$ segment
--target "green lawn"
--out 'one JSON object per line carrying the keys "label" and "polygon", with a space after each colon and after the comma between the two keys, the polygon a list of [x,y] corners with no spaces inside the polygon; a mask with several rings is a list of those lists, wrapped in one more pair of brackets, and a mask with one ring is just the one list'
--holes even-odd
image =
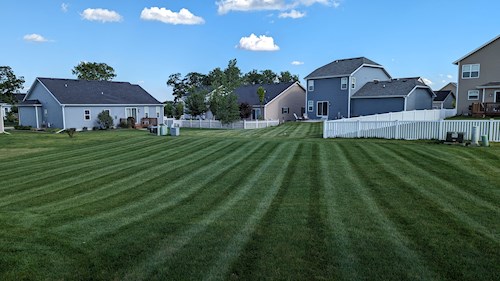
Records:
{"label": "green lawn", "polygon": [[500,280],[500,145],[476,148],[441,145],[426,141],[321,139],[321,123],[291,123],[270,129],[231,131],[181,129],[181,137],[157,137],[142,131],[125,130],[77,133],[73,139],[64,134],[17,132],[0,137],[0,280],[260,280],[265,279],[300,280]]}

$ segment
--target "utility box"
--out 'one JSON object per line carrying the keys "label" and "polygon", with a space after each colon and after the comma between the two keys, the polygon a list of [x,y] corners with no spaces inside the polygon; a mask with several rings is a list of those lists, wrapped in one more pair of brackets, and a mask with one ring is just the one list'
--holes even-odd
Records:
{"label": "utility box", "polygon": [[448,143],[464,143],[464,133],[462,132],[447,132],[446,141]]}
{"label": "utility box", "polygon": [[179,136],[180,134],[180,128],[175,126],[172,126],[170,129],[170,135],[173,136]]}

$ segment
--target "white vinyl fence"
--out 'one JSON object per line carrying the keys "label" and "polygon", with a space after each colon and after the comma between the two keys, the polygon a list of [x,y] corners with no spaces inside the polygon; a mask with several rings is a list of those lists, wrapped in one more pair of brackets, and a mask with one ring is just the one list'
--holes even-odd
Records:
{"label": "white vinyl fence", "polygon": [[397,139],[413,140],[422,139],[437,139],[442,140],[446,139],[447,132],[464,132],[464,138],[470,141],[471,137],[472,127],[477,126],[479,129],[479,134],[488,136],[489,141],[494,142],[500,142],[500,120],[451,120],[429,121],[334,121],[325,121],[323,129],[323,138],[374,138]]}
{"label": "white vinyl fence", "polygon": [[370,115],[357,117],[344,119],[339,119],[342,121],[392,121],[397,121],[395,120],[404,121],[436,121],[450,117],[456,115],[457,111],[456,109],[434,109],[432,110],[419,110],[409,111],[395,112],[380,114]]}
{"label": "white vinyl fence", "polygon": [[244,120],[232,123],[227,125],[223,125],[219,120],[177,120],[170,118],[165,118],[163,123],[170,127],[174,124],[180,127],[187,128],[195,128],[218,129],[252,129],[265,128],[274,126],[278,126],[280,124],[279,120],[262,120],[248,121]]}

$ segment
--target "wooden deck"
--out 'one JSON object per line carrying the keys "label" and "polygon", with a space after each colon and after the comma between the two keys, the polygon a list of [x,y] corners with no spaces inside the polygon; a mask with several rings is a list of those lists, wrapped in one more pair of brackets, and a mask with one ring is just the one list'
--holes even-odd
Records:
{"label": "wooden deck", "polygon": [[489,116],[493,117],[496,116],[500,116],[500,103],[473,103],[471,107],[471,112],[472,116],[477,117],[484,117]]}

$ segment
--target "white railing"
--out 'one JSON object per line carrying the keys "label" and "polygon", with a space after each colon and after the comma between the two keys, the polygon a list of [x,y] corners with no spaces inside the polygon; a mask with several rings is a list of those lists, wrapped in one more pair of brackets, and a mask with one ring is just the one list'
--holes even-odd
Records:
{"label": "white railing", "polygon": [[223,125],[219,120],[178,120],[171,118],[164,118],[164,124],[170,127],[173,124],[180,127],[187,128],[195,128],[218,129],[252,129],[265,128],[274,126],[278,126],[280,124],[279,120],[262,120],[248,121],[244,120],[235,122],[227,125]]}
{"label": "white railing", "polygon": [[479,127],[479,135],[487,135],[489,140],[493,142],[500,142],[500,120],[451,120],[429,121],[339,121],[325,121],[323,128],[323,138],[374,138],[397,139],[413,140],[420,139],[434,139],[445,140],[447,132],[464,132],[464,137],[467,141],[471,139],[472,127]]}
{"label": "white railing", "polygon": [[432,110],[419,110],[409,111],[395,112],[380,114],[370,115],[357,117],[344,119],[339,120],[346,121],[396,121],[436,121],[450,117],[456,115],[457,111],[456,109],[434,109]]}

